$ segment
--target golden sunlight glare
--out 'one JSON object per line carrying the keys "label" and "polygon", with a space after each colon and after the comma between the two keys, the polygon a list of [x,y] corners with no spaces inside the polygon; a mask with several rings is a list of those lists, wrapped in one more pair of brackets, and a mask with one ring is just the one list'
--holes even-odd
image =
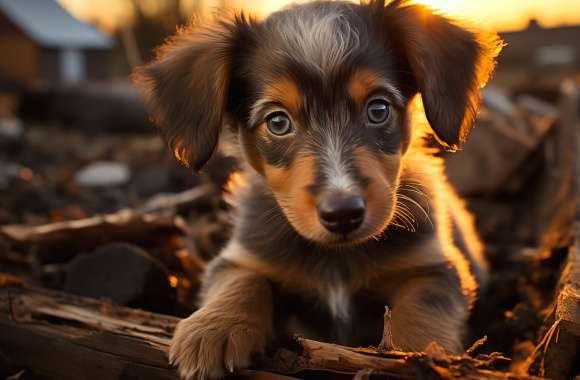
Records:
{"label": "golden sunlight glare", "polygon": [[[580,23],[580,0],[554,0],[550,1],[510,0],[410,0],[416,3],[420,3],[449,15],[501,31],[518,30],[526,27],[531,18],[537,19],[542,26],[547,27],[576,24]],[[128,0],[102,0],[98,2],[87,0],[58,0],[61,4],[78,17],[85,20],[96,22],[107,30],[112,30],[130,21],[132,16],[132,2]],[[252,13],[265,16],[287,5],[298,2],[303,2],[308,0],[182,0],[184,4],[192,4],[198,1],[208,10],[224,4],[237,9],[244,9]],[[153,3],[157,0],[147,0]],[[357,2],[360,0],[351,0]]]}
{"label": "golden sunlight glare", "polygon": [[458,12],[457,6],[460,0],[417,0],[413,2],[422,4],[427,6],[435,10],[441,11],[441,12],[452,15]]}

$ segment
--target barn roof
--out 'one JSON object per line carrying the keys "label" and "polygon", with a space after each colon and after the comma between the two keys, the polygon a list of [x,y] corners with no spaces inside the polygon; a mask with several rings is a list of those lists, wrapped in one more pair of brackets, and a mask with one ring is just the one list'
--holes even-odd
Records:
{"label": "barn roof", "polygon": [[103,49],[111,47],[113,43],[111,37],[87,23],[79,21],[54,0],[0,0],[0,11],[29,37],[39,44],[46,47],[67,48],[86,48]]}

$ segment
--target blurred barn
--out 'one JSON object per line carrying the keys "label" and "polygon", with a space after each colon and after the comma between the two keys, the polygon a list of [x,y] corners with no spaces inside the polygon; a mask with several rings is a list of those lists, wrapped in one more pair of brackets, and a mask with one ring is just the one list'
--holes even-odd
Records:
{"label": "blurred barn", "polygon": [[108,61],[113,42],[109,36],[90,25],[75,18],[54,0],[0,0],[0,57],[0,87],[20,85],[28,87],[52,87],[94,79],[98,80],[107,78],[108,73]]}

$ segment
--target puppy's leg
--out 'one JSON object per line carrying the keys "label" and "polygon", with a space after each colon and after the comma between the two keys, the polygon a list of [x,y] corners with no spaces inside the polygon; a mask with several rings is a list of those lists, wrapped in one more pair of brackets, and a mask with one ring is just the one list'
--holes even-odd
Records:
{"label": "puppy's leg", "polygon": [[272,333],[272,295],[270,283],[263,277],[249,270],[237,267],[218,257],[218,265],[214,265],[205,282],[201,308],[189,317],[178,323],[171,344],[169,356],[171,362],[178,365],[181,378],[192,379],[220,378],[227,372],[232,372],[236,369],[247,367],[250,363],[252,354],[262,352],[267,341]]}
{"label": "puppy's leg", "polygon": [[382,342],[390,349],[399,349],[409,351],[423,351],[429,343],[435,341],[449,353],[459,353],[463,351],[462,342],[465,326],[468,316],[467,304],[458,283],[449,278],[417,278],[403,283],[394,295],[392,302],[391,327],[391,341]]}

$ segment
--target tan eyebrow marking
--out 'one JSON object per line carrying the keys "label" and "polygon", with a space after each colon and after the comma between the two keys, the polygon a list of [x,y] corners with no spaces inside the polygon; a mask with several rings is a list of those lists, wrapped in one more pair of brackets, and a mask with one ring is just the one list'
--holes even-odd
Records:
{"label": "tan eyebrow marking", "polygon": [[302,98],[302,94],[296,82],[288,78],[282,78],[282,79],[269,83],[264,90],[264,96],[280,103],[284,106],[293,114],[298,114],[303,100]]}
{"label": "tan eyebrow marking", "polygon": [[399,91],[394,86],[390,84],[378,73],[370,69],[360,69],[354,72],[349,80],[347,88],[350,96],[357,104],[361,108],[363,107],[370,93],[378,88],[383,88],[389,91],[393,95],[396,102],[402,103],[403,97]]}

